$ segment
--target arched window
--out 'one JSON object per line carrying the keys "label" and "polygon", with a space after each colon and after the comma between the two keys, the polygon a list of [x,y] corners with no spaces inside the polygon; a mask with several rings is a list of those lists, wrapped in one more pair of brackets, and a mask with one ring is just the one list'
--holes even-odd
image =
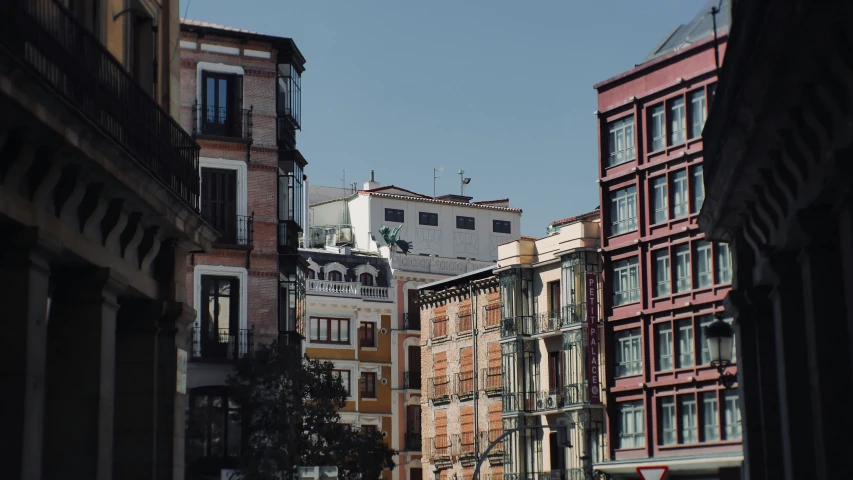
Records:
{"label": "arched window", "polygon": [[314,279],[316,278],[316,274],[314,270],[313,269],[309,269],[308,272],[308,278],[310,279]]}
{"label": "arched window", "polygon": [[360,276],[360,283],[364,286],[374,286],[374,278],[372,274],[368,273],[362,273]]}
{"label": "arched window", "polygon": [[326,273],[327,279],[327,280],[331,281],[335,281],[339,282],[343,281],[343,277],[341,273],[337,271],[330,271]]}

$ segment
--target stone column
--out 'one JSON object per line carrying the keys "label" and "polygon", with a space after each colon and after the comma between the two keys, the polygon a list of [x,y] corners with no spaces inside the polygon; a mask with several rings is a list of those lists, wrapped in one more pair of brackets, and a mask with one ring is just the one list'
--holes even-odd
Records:
{"label": "stone column", "polygon": [[112,479],[115,366],[115,330],[118,307],[117,295],[125,290],[127,284],[107,269],[93,268],[75,268],[62,270],[57,276],[57,285],[48,327],[48,344],[46,384],[43,469],[45,478],[92,479],[103,480]]}
{"label": "stone column", "polygon": [[45,356],[47,340],[47,320],[49,297],[50,260],[59,250],[58,246],[52,246],[38,235],[37,229],[26,229],[16,232],[5,231],[0,249],[0,302],[3,306],[4,333],[0,338],[0,406],[0,448],[4,457],[4,478],[36,480],[42,478],[41,469],[44,394],[45,390]]}

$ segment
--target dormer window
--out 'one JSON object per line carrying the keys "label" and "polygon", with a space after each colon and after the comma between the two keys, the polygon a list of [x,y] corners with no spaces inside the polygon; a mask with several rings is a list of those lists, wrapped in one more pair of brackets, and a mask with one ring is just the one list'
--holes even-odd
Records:
{"label": "dormer window", "polygon": [[374,281],[374,277],[372,274],[368,273],[362,273],[359,278],[360,282],[362,286],[374,286],[375,282]]}

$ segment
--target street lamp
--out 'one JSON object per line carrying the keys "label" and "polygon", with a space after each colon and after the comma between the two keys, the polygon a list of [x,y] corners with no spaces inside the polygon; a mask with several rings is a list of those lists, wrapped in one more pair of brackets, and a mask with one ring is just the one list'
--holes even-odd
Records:
{"label": "street lamp", "polygon": [[726,322],[722,320],[721,316],[717,313],[715,321],[703,328],[710,356],[710,364],[716,368],[720,374],[720,380],[725,388],[729,388],[735,379],[733,374],[727,374],[725,370],[731,363],[734,341],[734,332],[731,326]]}

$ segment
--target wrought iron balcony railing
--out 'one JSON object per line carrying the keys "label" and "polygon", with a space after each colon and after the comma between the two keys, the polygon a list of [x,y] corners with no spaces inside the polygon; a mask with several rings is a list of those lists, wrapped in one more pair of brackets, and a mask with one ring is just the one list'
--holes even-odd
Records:
{"label": "wrought iron balcony railing", "polygon": [[224,137],[242,140],[252,140],[253,109],[236,109],[228,107],[220,107],[200,104],[195,102],[192,109],[193,119],[193,135]]}
{"label": "wrought iron balcony railing", "polygon": [[502,368],[498,366],[494,367],[483,368],[481,371],[481,390],[485,391],[487,395],[491,396],[494,395],[500,395],[502,388]]}
{"label": "wrought iron balcony railing", "polygon": [[536,316],[535,330],[535,334],[558,333],[563,325],[563,320],[559,312],[548,312],[546,313],[541,313]]}
{"label": "wrought iron balcony railing", "polygon": [[192,360],[236,360],[249,353],[252,345],[252,329],[230,329],[226,328],[216,329],[203,329],[199,327],[192,327]]}
{"label": "wrought iron balcony railing", "polygon": [[450,401],[451,389],[451,384],[448,375],[440,375],[430,379],[430,397],[433,401],[434,404],[446,403]]}
{"label": "wrought iron balcony railing", "polygon": [[249,247],[253,246],[253,228],[254,212],[250,215],[237,215],[224,221],[211,219],[206,216],[204,211],[201,214],[210,220],[212,225],[221,234],[216,243],[222,246],[232,246]]}
{"label": "wrought iron balcony railing", "polygon": [[420,432],[406,432],[404,435],[404,447],[406,451],[421,451],[422,447],[422,436]]}
{"label": "wrought iron balcony railing", "polygon": [[460,400],[464,400],[472,398],[475,392],[474,375],[474,371],[472,370],[456,373],[456,394]]}
{"label": "wrought iron balcony railing", "polygon": [[508,337],[520,335],[532,335],[535,331],[535,317],[531,315],[532,316],[517,316],[513,318],[505,318],[502,320],[501,337]]}
{"label": "wrought iron balcony railing", "polygon": [[405,371],[404,374],[404,389],[421,389],[421,371]]}
{"label": "wrought iron balcony railing", "polygon": [[121,149],[196,212],[199,208],[199,146],[129,73],[92,33],[78,21],[70,10],[57,0],[7,0],[0,3],[0,45],[15,58],[37,75],[68,103],[79,111],[94,125],[119,145]]}
{"label": "wrought iron balcony railing", "polygon": [[533,392],[502,392],[503,408],[503,412],[509,412],[524,411],[531,412],[555,410],[588,402],[588,392],[585,384],[573,384],[549,390]]}
{"label": "wrought iron balcony railing", "polygon": [[420,312],[419,311],[415,312],[405,312],[401,313],[402,321],[402,329],[407,330],[420,331],[421,327],[420,316]]}

